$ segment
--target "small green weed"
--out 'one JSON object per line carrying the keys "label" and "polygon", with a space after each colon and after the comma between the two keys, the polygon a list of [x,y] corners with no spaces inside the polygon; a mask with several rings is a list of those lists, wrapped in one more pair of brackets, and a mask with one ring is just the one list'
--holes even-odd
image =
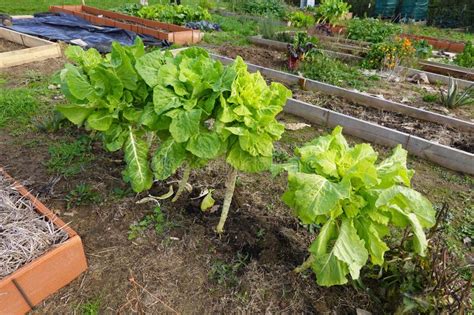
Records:
{"label": "small green weed", "polygon": [[142,220],[137,223],[131,225],[129,229],[128,236],[128,240],[133,240],[137,238],[142,234],[148,229],[152,227],[155,231],[156,235],[160,235],[164,232],[167,225],[167,221],[164,214],[159,206],[154,208],[153,213],[145,216]]}
{"label": "small green weed", "polygon": [[290,157],[290,156],[286,151],[282,150],[275,149],[273,153],[273,156],[274,162],[279,163],[283,163],[287,162]]}
{"label": "small green weed", "polygon": [[209,278],[214,281],[218,284],[227,287],[235,287],[239,282],[238,277],[238,273],[241,269],[247,265],[250,257],[239,252],[235,258],[229,264],[221,260],[217,260],[212,263],[210,272],[209,273]]}
{"label": "small green weed", "polygon": [[133,190],[129,187],[125,189],[123,189],[119,187],[114,187],[116,188],[113,188],[112,192],[114,196],[120,199],[122,199],[129,196],[133,194]]}
{"label": "small green weed", "polygon": [[38,102],[33,96],[30,90],[22,88],[16,89],[6,89],[0,88],[0,128],[4,127],[8,121],[9,126],[13,123],[24,126],[29,124],[31,118],[37,110],[39,106]]}
{"label": "small green weed", "polygon": [[101,302],[99,298],[92,300],[80,305],[80,314],[85,315],[98,315],[100,310]]}
{"label": "small green weed", "polygon": [[100,194],[92,189],[92,187],[88,184],[82,183],[77,185],[74,189],[67,194],[65,198],[67,203],[67,209],[79,206],[94,204],[100,203],[101,198]]}
{"label": "small green weed", "polygon": [[50,155],[50,159],[45,163],[49,171],[67,177],[75,175],[79,173],[84,169],[85,165],[92,161],[92,157],[90,154],[90,138],[84,136],[72,143],[62,142],[53,145],[49,147],[48,151]]}
{"label": "small green weed", "polygon": [[437,102],[439,100],[439,96],[436,94],[427,94],[423,95],[423,98],[422,98],[424,102],[432,103],[433,102]]}

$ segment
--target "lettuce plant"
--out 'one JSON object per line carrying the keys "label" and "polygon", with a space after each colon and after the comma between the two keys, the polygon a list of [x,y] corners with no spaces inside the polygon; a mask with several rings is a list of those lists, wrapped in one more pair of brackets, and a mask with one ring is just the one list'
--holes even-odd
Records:
{"label": "lettuce plant", "polygon": [[246,64],[239,56],[236,60],[229,68],[231,73],[236,73],[236,77],[232,84],[230,92],[224,93],[220,99],[220,105],[216,118],[216,130],[225,142],[226,154],[226,161],[231,167],[226,183],[226,190],[221,218],[216,229],[218,233],[222,233],[231,203],[238,171],[254,173],[270,169],[272,163],[273,141],[280,139],[285,127],[276,120],[276,116],[282,111],[288,97],[291,97],[291,91],[281,84],[272,82],[269,87],[260,73],[249,73]]}
{"label": "lettuce plant", "polygon": [[67,64],[60,74],[62,91],[71,103],[66,105],[58,105],[57,110],[76,125],[84,125],[87,129],[100,133],[103,138],[106,148],[111,151],[124,150],[127,165],[123,173],[125,180],[130,182],[134,191],[138,192],[151,188],[153,177],[148,161],[148,155],[150,148],[150,135],[158,126],[157,117],[152,117],[148,114],[154,110],[151,103],[152,92],[134,68],[137,59],[145,54],[143,42],[138,37],[135,45],[130,47],[123,47],[117,43],[113,43],[111,53],[103,57],[94,48],[86,51],[73,45],[66,50],[66,56],[76,64]]}
{"label": "lettuce plant", "polygon": [[235,77],[235,71],[229,68],[225,69],[221,63],[210,58],[207,52],[200,48],[190,48],[181,52],[175,57],[169,52],[155,51],[144,56],[137,62],[136,69],[141,76],[153,90],[153,109],[152,114],[160,118],[160,138],[162,142],[152,159],[152,166],[156,179],[163,180],[174,174],[180,166],[185,165],[184,174],[179,186],[178,191],[173,200],[177,200],[182,192],[189,178],[191,168],[205,165],[208,160],[217,158],[225,152],[224,142],[216,130],[213,122],[223,91],[230,91],[232,83]]}
{"label": "lettuce plant", "polygon": [[384,240],[394,228],[410,228],[413,235],[410,249],[424,257],[428,245],[423,229],[433,226],[435,222],[435,212],[430,202],[418,192],[409,187],[413,172],[406,167],[407,152],[397,145],[390,157],[377,163],[378,155],[369,144],[360,144],[350,147],[343,136],[341,127],[336,127],[330,135],[320,137],[295,150],[296,157],[285,164],[276,166],[275,171],[287,170],[288,174],[288,187],[282,198],[285,203],[292,208],[303,224],[313,224],[322,225],[318,235],[309,248],[310,257],[296,271],[302,271],[310,267],[316,275],[317,283],[322,286],[341,285],[347,283],[349,273],[353,280],[359,278],[361,268],[370,260],[372,264],[382,266],[384,262],[384,253],[390,249]]}

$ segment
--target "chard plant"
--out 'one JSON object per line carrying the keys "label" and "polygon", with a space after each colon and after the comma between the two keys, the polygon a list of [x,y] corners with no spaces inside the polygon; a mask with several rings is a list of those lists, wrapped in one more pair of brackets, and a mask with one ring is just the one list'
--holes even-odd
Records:
{"label": "chard plant", "polygon": [[431,227],[435,224],[435,212],[430,202],[418,192],[409,187],[414,172],[406,167],[407,152],[397,145],[391,156],[377,164],[378,155],[369,144],[360,144],[350,147],[343,136],[341,127],[336,127],[330,135],[320,137],[295,150],[296,157],[287,163],[273,167],[276,173],[286,170],[288,174],[288,187],[282,198],[285,203],[292,208],[303,224],[316,224],[322,226],[317,237],[309,248],[309,258],[295,271],[300,272],[310,267],[316,275],[317,283],[322,286],[342,285],[348,282],[348,274],[353,279],[358,279],[362,268],[369,260],[372,264],[382,266],[384,262],[384,253],[390,249],[385,240],[395,228],[409,228],[411,232],[411,250],[424,257],[428,244],[423,229]]}

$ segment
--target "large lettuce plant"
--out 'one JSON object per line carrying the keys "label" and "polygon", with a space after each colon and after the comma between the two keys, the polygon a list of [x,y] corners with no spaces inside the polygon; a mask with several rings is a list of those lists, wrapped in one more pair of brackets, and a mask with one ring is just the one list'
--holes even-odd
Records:
{"label": "large lettuce plant", "polygon": [[385,252],[389,250],[389,246],[384,240],[394,228],[410,228],[412,233],[412,250],[423,257],[427,249],[427,240],[422,229],[432,227],[435,222],[435,213],[430,201],[409,186],[414,172],[406,167],[407,152],[398,145],[390,156],[377,164],[378,155],[369,144],[360,144],[350,147],[343,136],[341,127],[337,127],[330,135],[320,137],[295,150],[296,157],[287,163],[275,167],[276,173],[285,169],[288,173],[288,187],[282,198],[285,203],[293,209],[303,224],[316,224],[322,226],[317,237],[309,248],[310,257],[296,271],[300,271],[310,268],[315,272],[318,285],[327,286],[347,284],[349,273],[352,279],[358,279],[362,268],[370,258],[372,264],[383,266]]}
{"label": "large lettuce plant", "polygon": [[76,46],[72,46],[67,49],[66,56],[76,64],[67,64],[60,74],[62,91],[71,103],[66,105],[58,105],[57,110],[76,125],[84,125],[87,129],[95,131],[102,135],[106,148],[111,151],[124,150],[127,166],[123,173],[125,179],[131,183],[133,189],[138,192],[151,188],[153,177],[148,161],[148,156],[150,148],[150,136],[158,127],[158,117],[149,115],[153,111],[151,90],[141,78],[135,69],[136,60],[145,54],[144,46],[138,36],[135,45],[130,47],[123,47],[117,43],[113,43],[111,53],[103,57],[94,49],[85,50]]}

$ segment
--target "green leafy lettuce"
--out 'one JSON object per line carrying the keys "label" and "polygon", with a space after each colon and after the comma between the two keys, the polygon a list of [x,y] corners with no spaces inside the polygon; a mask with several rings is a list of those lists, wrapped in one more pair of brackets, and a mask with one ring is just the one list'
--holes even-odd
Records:
{"label": "green leafy lettuce", "polygon": [[151,90],[134,68],[138,58],[145,54],[143,42],[137,37],[135,44],[129,47],[122,46],[117,43],[113,43],[111,52],[104,57],[94,49],[85,50],[76,46],[69,47],[66,51],[66,55],[74,64],[67,64],[60,74],[62,91],[69,100],[71,104],[57,106],[57,110],[76,125],[84,125],[87,129],[99,132],[102,136],[106,148],[111,151],[124,150],[127,165],[124,175],[125,179],[131,183],[133,189],[138,192],[149,189],[154,181],[148,161],[148,153],[150,149],[150,143],[146,139],[146,134],[157,129],[160,125],[157,118],[149,115],[153,108]]}
{"label": "green leafy lettuce", "polygon": [[273,141],[280,139],[285,127],[276,120],[276,115],[282,111],[287,99],[291,96],[291,91],[281,84],[275,83],[267,84],[259,72],[255,73],[248,73],[246,63],[238,56],[228,71],[238,74],[232,84],[230,92],[220,98],[220,106],[216,118],[216,127],[218,132],[227,141],[227,161],[230,165],[238,170],[248,172],[259,172],[269,169],[272,163]]}
{"label": "green leafy lettuce", "polygon": [[372,264],[383,265],[385,252],[390,249],[384,238],[389,235],[391,227],[403,228],[408,227],[412,230],[412,250],[423,257],[427,249],[427,242],[423,229],[431,227],[435,224],[435,212],[430,201],[409,186],[414,172],[406,167],[407,152],[398,145],[389,158],[377,163],[378,155],[369,144],[358,144],[353,147],[349,146],[342,134],[342,127],[336,127],[330,135],[320,137],[295,150],[296,157],[285,164],[275,166],[274,171],[278,172],[284,170],[288,171],[288,187],[282,198],[285,203],[292,208],[299,219],[305,224],[318,224],[323,226],[309,249],[310,257],[307,262],[316,275],[318,284],[324,286],[347,284],[349,273],[352,279],[358,279],[362,267],[370,260]]}

